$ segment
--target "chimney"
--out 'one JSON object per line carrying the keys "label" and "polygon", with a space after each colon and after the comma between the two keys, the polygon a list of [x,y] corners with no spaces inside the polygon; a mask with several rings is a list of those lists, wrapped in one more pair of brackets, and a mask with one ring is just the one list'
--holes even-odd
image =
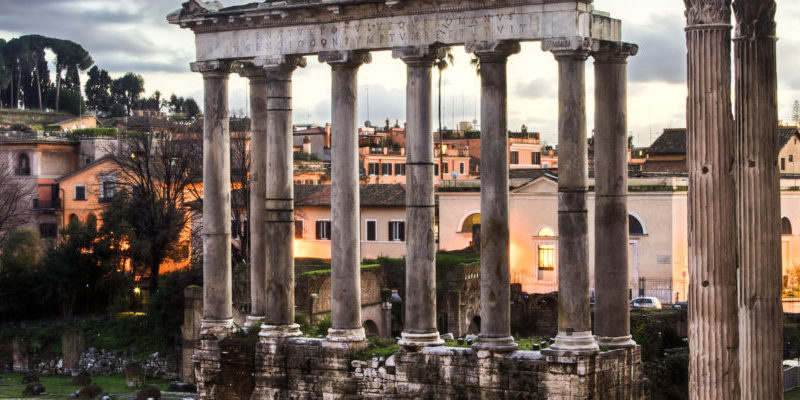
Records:
{"label": "chimney", "polygon": [[325,126],[324,145],[327,149],[331,147],[330,128],[330,123],[326,122]]}
{"label": "chimney", "polygon": [[311,139],[307,136],[305,136],[303,140],[302,151],[304,153],[311,154]]}

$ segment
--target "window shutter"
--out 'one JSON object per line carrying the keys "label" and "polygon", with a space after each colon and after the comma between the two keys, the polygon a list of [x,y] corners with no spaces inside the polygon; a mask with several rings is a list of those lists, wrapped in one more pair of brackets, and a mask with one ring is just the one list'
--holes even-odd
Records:
{"label": "window shutter", "polygon": [[321,228],[322,222],[323,221],[316,221],[315,227],[316,233],[315,231],[316,239],[319,240],[320,240],[322,236]]}
{"label": "window shutter", "polygon": [[390,221],[388,224],[388,240],[390,241],[394,240],[393,234],[394,236],[393,229],[393,222]]}
{"label": "window shutter", "polygon": [[399,240],[401,241],[405,241],[404,222],[398,222],[399,230]]}
{"label": "window shutter", "polygon": [[388,164],[387,165],[387,175],[392,175],[393,171],[392,172],[393,166],[394,165],[390,163]]}

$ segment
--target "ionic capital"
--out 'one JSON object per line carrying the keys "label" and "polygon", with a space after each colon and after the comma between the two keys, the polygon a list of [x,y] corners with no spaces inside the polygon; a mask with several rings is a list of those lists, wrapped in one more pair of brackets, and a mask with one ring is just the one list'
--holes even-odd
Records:
{"label": "ionic capital", "polygon": [[272,56],[256,58],[253,62],[253,66],[262,68],[265,72],[282,72],[286,73],[293,72],[297,67],[304,68],[307,64],[305,57],[297,55],[278,55],[276,56]]}
{"label": "ionic capital", "polygon": [[635,56],[638,52],[638,45],[622,42],[602,41],[598,41],[591,54],[595,61],[595,63],[622,63],[626,62],[627,58],[631,56]]}
{"label": "ionic capital", "polygon": [[749,0],[745,1],[741,0],[735,0],[733,3],[733,10],[737,21],[736,30],[736,38],[774,38],[776,35],[776,25],[775,21],[776,3],[774,0],[755,1]]}
{"label": "ionic capital", "polygon": [[598,43],[589,38],[579,37],[564,37],[562,38],[556,38],[546,39],[541,42],[542,50],[551,52],[557,60],[562,59],[571,59],[586,60],[591,53],[598,45]]}
{"label": "ionic capital", "polygon": [[520,45],[518,41],[504,40],[497,41],[488,41],[470,42],[465,44],[465,51],[476,55],[482,63],[501,62],[505,62],[509,56],[520,52]]}
{"label": "ionic capital", "polygon": [[266,80],[267,76],[267,71],[262,67],[256,66],[251,63],[236,63],[233,68],[233,72],[239,75],[244,78],[247,78],[251,81]]}
{"label": "ionic capital", "polygon": [[191,71],[202,73],[205,77],[226,76],[232,72],[233,64],[232,62],[223,60],[212,60],[210,61],[199,61],[190,63]]}
{"label": "ionic capital", "polygon": [[328,64],[335,68],[339,67],[350,68],[357,68],[364,64],[368,64],[372,62],[371,52],[358,50],[356,51],[328,51],[320,52],[318,56],[319,62]]}
{"label": "ionic capital", "polygon": [[442,46],[405,46],[403,47],[397,47],[392,49],[392,57],[400,59],[406,63],[411,65],[415,64],[432,66],[433,63],[438,59],[444,58],[446,54],[446,48]]}
{"label": "ionic capital", "polygon": [[695,26],[710,25],[729,25],[731,21],[731,0],[684,0],[686,10],[685,14],[687,21],[687,26],[691,27]]}

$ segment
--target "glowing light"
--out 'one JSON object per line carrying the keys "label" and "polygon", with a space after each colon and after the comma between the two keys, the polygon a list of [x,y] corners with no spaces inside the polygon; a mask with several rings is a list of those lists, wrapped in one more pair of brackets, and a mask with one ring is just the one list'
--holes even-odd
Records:
{"label": "glowing light", "polygon": [[139,287],[135,287],[133,290],[135,294],[140,294],[141,290]]}

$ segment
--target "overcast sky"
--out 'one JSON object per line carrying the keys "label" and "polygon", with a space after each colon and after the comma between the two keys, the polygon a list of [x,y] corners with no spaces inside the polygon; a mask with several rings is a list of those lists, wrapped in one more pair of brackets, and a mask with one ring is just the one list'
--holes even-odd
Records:
{"label": "overcast sky", "polygon": [[[190,31],[167,24],[164,16],[180,7],[183,0],[0,0],[0,37],[7,39],[24,34],[34,33],[72,40],[81,44],[89,51],[98,65],[116,77],[130,71],[145,76],[147,96],[157,89],[168,95],[172,93],[202,100],[202,80],[199,74],[188,72],[194,54],[193,35]],[[639,55],[629,60],[629,129],[635,136],[637,145],[646,145],[664,128],[685,126],[686,77],[683,2],[679,0],[594,0],[595,8],[607,12],[623,21],[623,39],[640,45]],[[524,123],[530,130],[541,131],[545,142],[556,143],[557,109],[557,65],[551,54],[542,52],[538,43],[524,43],[521,53],[509,58],[509,128],[516,130]],[[404,120],[405,68],[401,61],[392,59],[388,52],[373,53],[373,63],[362,67],[359,74],[359,119],[362,124],[367,118],[381,126],[386,118]],[[779,117],[788,120],[793,101],[800,98],[800,37],[792,27],[800,26],[800,1],[780,1],[778,7],[778,37]],[[444,72],[443,105],[444,111],[443,126],[453,126],[453,121],[478,119],[479,81],[462,47],[455,47],[456,66]],[[297,123],[330,121],[330,70],[309,56],[307,68],[294,72],[294,118]],[[234,76],[231,80],[230,104],[235,113],[242,113],[245,107],[245,80]],[[588,125],[590,134],[593,124],[593,70],[589,61],[587,68]],[[243,4],[254,0],[222,0],[225,5]]]}

